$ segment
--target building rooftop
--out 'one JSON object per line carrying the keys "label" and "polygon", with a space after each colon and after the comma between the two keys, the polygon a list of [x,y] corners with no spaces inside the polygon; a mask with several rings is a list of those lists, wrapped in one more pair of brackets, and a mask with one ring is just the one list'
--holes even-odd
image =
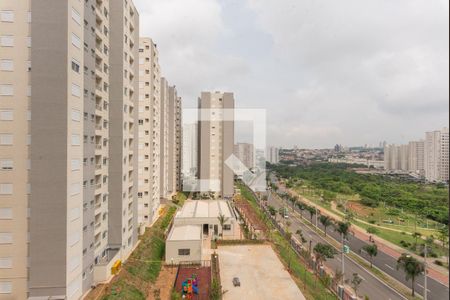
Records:
{"label": "building rooftop", "polygon": [[174,226],[171,231],[167,240],[170,241],[188,241],[201,240],[201,234],[202,229],[201,225],[174,225]]}
{"label": "building rooftop", "polygon": [[217,218],[221,214],[228,218],[233,218],[234,214],[232,213],[230,205],[228,201],[224,200],[193,200],[189,201],[186,201],[182,209],[177,212],[176,218]]}

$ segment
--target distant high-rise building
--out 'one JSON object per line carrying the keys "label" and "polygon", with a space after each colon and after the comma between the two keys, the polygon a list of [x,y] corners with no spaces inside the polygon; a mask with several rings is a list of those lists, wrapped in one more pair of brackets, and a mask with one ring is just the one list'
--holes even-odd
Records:
{"label": "distant high-rise building", "polygon": [[199,115],[200,115],[198,128],[199,132],[198,137],[198,154],[200,189],[204,192],[215,192],[216,196],[228,198],[233,196],[234,192],[234,172],[224,163],[228,158],[232,156],[234,148],[234,97],[232,93],[211,92],[202,92],[199,102]]}
{"label": "distant high-rise building", "polygon": [[409,150],[409,156],[408,169],[409,171],[417,173],[419,175],[424,176],[424,141],[413,141],[408,144]]}
{"label": "distant high-rise building", "polygon": [[448,161],[449,149],[449,133],[448,128],[444,128],[439,131],[427,132],[425,139],[425,153],[424,157],[425,173],[425,179],[432,181],[448,181],[449,179]]}
{"label": "distant high-rise building", "polygon": [[234,146],[234,155],[241,160],[242,163],[249,169],[253,169],[255,166],[255,159],[254,161],[255,153],[254,148],[252,144],[246,143],[239,143]]}
{"label": "distant high-rise building", "polygon": [[272,164],[277,164],[280,162],[279,153],[280,149],[275,147],[268,147],[267,150],[267,161]]}
{"label": "distant high-rise building", "polygon": [[183,161],[182,166],[184,178],[194,178],[197,176],[198,160],[198,124],[195,123],[191,124],[183,124],[183,147],[182,145],[183,152]]}
{"label": "distant high-rise building", "polygon": [[139,118],[138,122],[139,126],[139,179],[138,190],[139,212],[139,224],[146,226],[152,223],[158,216],[158,209],[160,205],[160,150],[161,130],[160,117],[161,102],[160,104],[161,72],[159,62],[159,54],[156,44],[149,38],[140,38],[139,61]]}

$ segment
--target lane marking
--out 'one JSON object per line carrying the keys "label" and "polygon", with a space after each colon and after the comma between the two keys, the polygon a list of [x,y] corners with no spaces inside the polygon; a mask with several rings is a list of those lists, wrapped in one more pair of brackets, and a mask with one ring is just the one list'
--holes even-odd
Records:
{"label": "lane marking", "polygon": [[[416,284],[423,289],[425,289],[423,288],[425,287],[420,284]],[[428,288],[427,291],[428,293],[432,293],[431,292]]]}
{"label": "lane marking", "polygon": [[387,264],[385,264],[385,266],[392,270],[394,270],[394,268]]}

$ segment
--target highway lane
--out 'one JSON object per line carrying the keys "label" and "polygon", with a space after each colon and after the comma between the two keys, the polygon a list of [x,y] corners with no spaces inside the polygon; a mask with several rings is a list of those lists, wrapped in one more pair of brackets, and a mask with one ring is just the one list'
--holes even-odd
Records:
{"label": "highway lane", "polygon": [[[377,255],[373,260],[373,264],[378,268],[409,288],[411,288],[411,281],[406,281],[404,272],[396,269],[397,263],[396,259],[379,250]],[[427,280],[428,300],[444,300],[449,299],[449,288],[441,283],[433,279],[428,276]],[[368,260],[369,258],[364,252],[358,253],[361,248],[369,243],[369,241],[364,241],[352,236],[350,236],[347,244],[354,253]],[[424,289],[424,276],[420,275],[417,279],[415,285],[416,292],[421,295],[423,295]],[[337,241],[340,241],[340,235],[331,228],[326,231],[328,235]],[[284,200],[279,199],[284,202],[283,205],[292,208],[292,205]],[[322,225],[318,222],[319,228],[323,231],[324,229]],[[297,208],[295,208],[297,212],[301,211]],[[280,191],[284,191],[281,186]],[[275,183],[274,178],[271,179]]]}
{"label": "highway lane", "polygon": [[[358,264],[346,257],[345,260],[345,265],[346,279],[351,279],[353,273],[357,273],[364,279],[358,290],[358,295],[367,295],[370,299],[377,300],[395,300],[406,299],[394,290],[387,286]],[[290,230],[297,239],[300,239],[295,233],[299,228],[307,240],[309,246],[309,241],[312,241],[311,246],[312,250],[317,243],[328,243],[322,236],[304,224],[304,222],[300,221],[300,217],[290,209],[289,212],[289,220],[291,223]],[[325,262],[325,266],[335,271],[341,269],[341,255],[337,254],[333,259],[329,259]],[[277,208],[286,207],[280,198],[269,197],[269,204]]]}

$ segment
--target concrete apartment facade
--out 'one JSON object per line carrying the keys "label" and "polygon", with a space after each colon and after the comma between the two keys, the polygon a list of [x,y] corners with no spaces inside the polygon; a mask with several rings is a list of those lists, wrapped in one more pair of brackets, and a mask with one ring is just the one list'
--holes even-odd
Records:
{"label": "concrete apartment facade", "polygon": [[274,147],[268,147],[267,150],[267,157],[266,159],[269,163],[274,164],[278,164],[280,160],[279,157],[279,150],[281,149]]}
{"label": "concrete apartment facade", "polygon": [[138,116],[139,70],[139,16],[136,9],[130,0],[110,1],[111,13],[110,11],[111,25],[110,44],[115,46],[110,50],[110,61],[111,65],[109,94],[110,100],[110,119],[115,121],[110,125],[110,178],[109,193],[110,197],[109,204],[109,239],[110,245],[121,249],[121,259],[127,258],[137,242],[138,236]]}
{"label": "concrete apartment facade", "polygon": [[169,128],[169,86],[167,80],[163,77],[161,78],[160,101],[160,127],[161,125],[160,132],[161,137],[160,142],[160,199],[169,199],[169,179],[168,175],[169,169],[169,136],[168,132]]}
{"label": "concrete apartment facade", "polygon": [[175,86],[169,86],[168,111],[168,166],[168,193],[170,196],[174,195],[181,190],[181,184],[182,140],[182,130],[181,125],[182,119],[181,115],[182,111],[182,107],[181,98],[179,97]]}
{"label": "concrete apartment facade", "polygon": [[[137,172],[133,172],[133,166],[137,166],[137,131],[134,126],[137,121],[137,67],[138,47],[133,45],[138,39],[138,15],[131,1],[85,0],[58,1],[54,0],[22,1],[5,0],[0,3],[0,123],[2,129],[0,133],[0,248],[0,296],[15,299],[80,299],[95,283],[108,279],[112,263],[117,259],[125,259],[137,241],[137,193],[133,187],[137,185]],[[117,177],[121,189],[125,191],[126,200],[109,198],[112,189],[110,183]],[[110,89],[113,80],[120,81],[131,92],[123,97],[124,92]],[[109,159],[119,152],[128,158],[124,168],[117,161]],[[127,224],[123,235],[115,234],[116,227],[122,229],[122,224]],[[120,31],[120,36],[113,40],[110,33]],[[128,209],[114,216],[121,205]],[[123,64],[123,55],[129,55],[130,59]],[[116,73],[110,71],[113,63]],[[121,22],[116,29],[110,27]],[[124,173],[128,177],[122,184]],[[127,123],[126,131],[122,120]],[[124,33],[130,39],[125,41]]]}
{"label": "concrete apartment facade", "polygon": [[408,148],[409,146],[409,150],[408,159],[409,159],[408,166],[408,171],[416,173],[421,176],[424,176],[424,154],[425,148],[424,150],[425,144],[423,140],[421,141],[413,141],[409,143]]}
{"label": "concrete apartment facade", "polygon": [[31,5],[30,1],[2,0],[0,4],[0,159],[0,300],[3,296],[8,299],[27,299],[28,253],[28,227],[30,187],[29,182],[30,154],[29,143],[31,111],[31,90],[30,86],[31,50],[30,45],[31,27]]}
{"label": "concrete apartment facade", "polygon": [[183,154],[182,163],[182,168],[183,178],[189,179],[190,178],[194,178],[197,176],[198,160],[198,154],[197,150],[198,146],[198,124],[194,123],[192,124],[183,124],[183,130],[182,132],[183,136],[182,141],[183,139],[182,150]]}
{"label": "concrete apartment facade", "polygon": [[140,38],[139,57],[139,186],[138,192],[139,210],[139,223],[143,226],[147,226],[153,223],[157,217],[160,204],[160,163],[161,117],[160,113],[161,105],[160,95],[161,81],[161,75],[158,50],[156,44],[149,38]]}
{"label": "concrete apartment facade", "polygon": [[234,190],[234,172],[224,163],[228,158],[233,155],[234,147],[234,96],[232,93],[210,92],[202,92],[199,99],[198,148],[198,155],[200,188],[201,192],[213,192],[216,197],[229,198],[233,196]]}
{"label": "concrete apartment facade", "polygon": [[425,170],[425,178],[430,181],[449,181],[449,166],[448,162],[449,152],[449,132],[448,128],[444,128],[440,130],[430,132],[426,132],[425,141],[425,156],[424,160]]}
{"label": "concrete apartment facade", "polygon": [[248,143],[239,143],[234,146],[234,155],[241,160],[241,162],[247,167],[245,168],[251,169],[255,167],[255,161],[254,157],[255,157],[253,145]]}

